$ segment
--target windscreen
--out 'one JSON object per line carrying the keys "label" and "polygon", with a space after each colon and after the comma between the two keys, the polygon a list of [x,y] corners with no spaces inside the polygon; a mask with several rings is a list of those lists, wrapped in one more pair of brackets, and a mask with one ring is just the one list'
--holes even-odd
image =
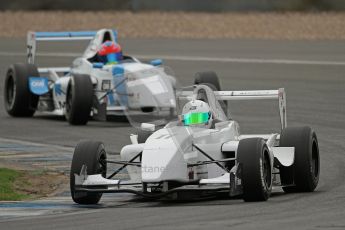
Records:
{"label": "windscreen", "polygon": [[[139,128],[142,123],[149,123],[154,124],[157,126],[161,126],[166,124],[172,120],[177,120],[176,107],[176,99],[175,95],[176,87],[176,81],[170,68],[161,66],[162,67],[150,67],[136,71],[126,69],[126,73],[119,76],[115,76],[114,82],[115,88],[115,94],[119,100],[118,100],[125,109],[125,115],[133,127]],[[169,69],[169,74],[167,74],[167,69]]]}

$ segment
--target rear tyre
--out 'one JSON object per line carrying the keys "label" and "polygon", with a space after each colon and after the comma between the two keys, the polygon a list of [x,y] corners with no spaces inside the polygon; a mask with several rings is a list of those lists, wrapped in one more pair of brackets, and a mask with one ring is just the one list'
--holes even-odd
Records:
{"label": "rear tyre", "polygon": [[[316,134],[310,127],[288,127],[283,130],[280,137],[280,147],[295,147],[295,161],[293,165],[289,167],[280,167],[280,175],[283,186],[283,190],[288,193],[295,192],[310,192],[314,191],[317,186],[319,180],[320,166],[320,162],[318,142]],[[285,185],[293,185],[291,186],[284,186]]]}
{"label": "rear tyre", "polygon": [[206,83],[211,84],[215,87],[217,91],[220,91],[221,89],[219,79],[216,73],[212,71],[207,71],[203,72],[197,72],[195,75],[194,85],[195,83],[196,85]]}
{"label": "rear tyre", "polygon": [[151,107],[147,106],[148,107],[141,107],[141,111],[144,113],[150,113],[154,111],[155,109],[155,107]]}
{"label": "rear tyre", "polygon": [[70,173],[70,186],[71,194],[73,201],[79,204],[97,204],[102,197],[102,193],[97,193],[81,192],[75,191],[75,174],[79,174],[84,164],[87,168],[87,174],[89,175],[98,174],[102,174],[103,177],[106,177],[107,166],[105,161],[106,159],[106,152],[104,146],[101,142],[90,141],[86,141],[78,144],[75,149],[72,161]]}
{"label": "rear tyre", "polygon": [[[195,75],[194,85],[195,84],[197,85],[200,84],[209,86],[212,90],[217,91],[221,91],[220,82],[218,77],[216,73],[212,71],[207,71],[203,72],[197,72]],[[227,113],[227,102],[225,101],[219,101],[220,104],[226,115]]]}
{"label": "rear tyre", "polygon": [[6,76],[5,80],[4,95],[4,102],[7,113],[12,116],[17,117],[31,117],[35,112],[38,104],[39,96],[35,95],[30,92],[29,85],[29,77],[34,76],[39,78],[39,73],[35,65],[29,64],[18,63],[9,67]]}
{"label": "rear tyre", "polygon": [[242,168],[242,178],[241,178],[243,189],[243,197],[244,201],[266,201],[269,197],[271,193],[272,187],[272,170],[270,157],[269,150],[265,142],[262,138],[250,138],[246,139],[240,140],[238,147],[237,154],[237,159]]}
{"label": "rear tyre", "polygon": [[72,77],[68,86],[66,98],[65,116],[69,123],[73,125],[86,125],[89,119],[92,106],[93,98],[93,87],[91,79],[88,75],[75,74]]}

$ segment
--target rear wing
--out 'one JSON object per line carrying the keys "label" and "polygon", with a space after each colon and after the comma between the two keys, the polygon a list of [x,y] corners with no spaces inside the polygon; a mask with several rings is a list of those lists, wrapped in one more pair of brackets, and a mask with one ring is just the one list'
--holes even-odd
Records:
{"label": "rear wing", "polygon": [[[286,94],[284,88],[281,88],[277,90],[266,90],[244,91],[213,91],[213,94],[217,100],[227,101],[234,100],[262,100],[269,99],[278,100],[279,111],[281,127],[283,130],[287,126],[286,103]],[[181,95],[179,95],[179,98],[184,98],[190,100],[196,98],[193,91],[182,91]],[[198,85],[197,88],[202,88],[206,90],[211,90],[210,88],[204,85]]]}
{"label": "rear wing", "polygon": [[286,104],[286,94],[284,88],[280,88],[277,90],[267,90],[245,91],[214,91],[215,97],[216,95],[217,100],[258,100],[269,99],[278,100],[279,110],[280,120],[281,124],[281,128],[284,129],[287,125]]}
{"label": "rear wing", "polygon": [[[98,31],[76,31],[54,32],[37,32],[29,31],[27,35],[27,61],[30,65],[35,63],[36,52],[37,48],[37,43],[41,41],[51,42],[66,41],[91,40],[95,37]],[[66,72],[71,68],[65,67],[61,67],[59,68],[49,68],[54,70],[58,72]],[[116,41],[117,39],[117,32],[113,29],[113,34]],[[46,72],[47,68],[43,68],[38,70],[41,72]]]}

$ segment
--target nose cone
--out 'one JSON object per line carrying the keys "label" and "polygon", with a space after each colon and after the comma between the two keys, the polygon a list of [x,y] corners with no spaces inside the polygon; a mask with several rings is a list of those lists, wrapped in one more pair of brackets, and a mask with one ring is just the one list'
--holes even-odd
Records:
{"label": "nose cone", "polygon": [[159,130],[149,137],[146,142],[143,152],[142,161],[142,182],[158,182],[170,180],[181,181],[188,181],[187,172],[187,164],[184,159],[183,152],[184,146],[188,143],[189,135],[185,132],[183,132],[184,127],[178,127],[183,129],[177,131],[180,132],[173,132],[167,129],[163,129]]}

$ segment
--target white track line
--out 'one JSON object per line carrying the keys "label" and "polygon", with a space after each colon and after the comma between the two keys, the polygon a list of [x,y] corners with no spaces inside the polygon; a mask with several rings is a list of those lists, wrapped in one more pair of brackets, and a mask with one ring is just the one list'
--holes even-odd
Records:
{"label": "white track line", "polygon": [[[160,58],[164,60],[189,61],[215,62],[232,63],[240,63],[263,64],[275,64],[298,65],[317,65],[340,66],[345,66],[345,62],[339,61],[329,61],[307,60],[302,60],[280,59],[270,59],[252,58],[218,57],[212,57],[190,56],[186,56],[164,55],[132,55],[140,59],[151,59]],[[38,53],[37,56],[46,57],[77,57],[81,53]],[[26,55],[25,53],[13,52],[0,52],[0,56],[6,56],[15,57],[19,56],[22,57]]]}
{"label": "white track line", "polygon": [[136,57],[145,59],[156,58],[158,57],[164,59],[162,60],[167,60],[190,61],[199,61],[214,62],[237,63],[242,63],[265,64],[277,64],[300,65],[339,65],[344,66],[345,62],[329,61],[304,60],[300,60],[278,59],[270,59],[248,58],[241,58],[219,57],[209,57],[187,56],[168,56],[160,55],[162,56],[156,55],[157,56],[149,55],[137,55]]}
{"label": "white track line", "polygon": [[0,145],[3,142],[8,142],[18,144],[33,146],[40,147],[50,147],[61,150],[69,152],[73,152],[74,151],[74,147],[71,147],[54,144],[47,144],[34,142],[21,140],[16,139],[12,139],[4,138],[0,137]]}

